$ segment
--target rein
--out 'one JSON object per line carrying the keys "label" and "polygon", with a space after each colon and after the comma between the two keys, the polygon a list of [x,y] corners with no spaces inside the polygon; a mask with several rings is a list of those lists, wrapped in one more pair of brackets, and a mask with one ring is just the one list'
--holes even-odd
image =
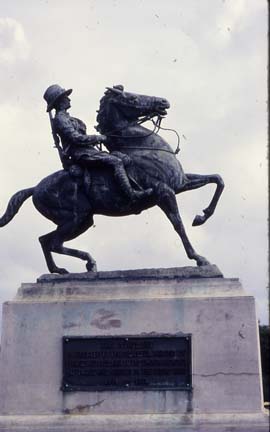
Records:
{"label": "rein", "polygon": [[[121,146],[121,148],[130,149],[140,150],[144,150],[163,151],[175,155],[179,153],[180,149],[180,138],[178,133],[175,129],[165,128],[161,127],[161,122],[163,118],[163,117],[159,115],[158,114],[157,119],[156,123],[153,119],[154,116],[146,116],[142,119],[139,121],[133,123],[134,126],[143,124],[147,121],[151,120],[154,126],[154,128],[150,133],[143,135],[117,135],[111,132],[107,133],[105,132],[104,134],[109,137],[124,138],[130,139],[139,138],[143,138],[148,137],[155,133],[157,134],[161,128],[161,130],[171,131],[174,132],[177,136],[177,147],[175,151],[159,148],[145,147],[139,146],[141,147],[129,146]],[[113,130],[112,132],[117,131],[121,131],[127,128],[125,127],[122,128]]]}

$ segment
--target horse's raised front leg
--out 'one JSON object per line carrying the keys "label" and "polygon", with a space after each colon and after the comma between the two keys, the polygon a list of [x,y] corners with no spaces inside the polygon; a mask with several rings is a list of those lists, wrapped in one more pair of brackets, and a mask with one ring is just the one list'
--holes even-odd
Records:
{"label": "horse's raised front leg", "polygon": [[216,189],[212,199],[208,207],[203,210],[204,215],[196,215],[193,221],[192,225],[195,226],[202,225],[214,212],[220,197],[224,188],[224,183],[220,175],[216,174],[210,175],[186,174],[188,181],[179,192],[191,190],[199,188],[211,183],[216,183]]}
{"label": "horse's raised front leg", "polygon": [[162,184],[163,185],[159,185],[158,190],[159,201],[158,203],[159,207],[163,210],[173,225],[174,228],[180,237],[188,257],[195,260],[198,266],[201,266],[210,264],[208,260],[202,256],[198,255],[193,248],[188,238],[182,221],[179,213],[174,191],[166,185]]}

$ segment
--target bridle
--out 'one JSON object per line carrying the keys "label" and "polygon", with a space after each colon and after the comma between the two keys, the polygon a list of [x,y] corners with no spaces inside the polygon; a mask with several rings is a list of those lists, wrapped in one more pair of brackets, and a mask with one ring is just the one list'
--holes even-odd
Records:
{"label": "bridle", "polygon": [[[148,115],[144,117],[137,121],[133,122],[131,126],[137,126],[142,124],[148,121],[152,121],[154,126],[153,130],[148,133],[144,135],[129,135],[115,134],[115,132],[120,132],[126,129],[128,126],[121,127],[108,132],[104,132],[104,135],[108,137],[120,138],[131,139],[145,138],[150,136],[153,134],[158,134],[159,130],[171,131],[175,133],[177,137],[177,146],[175,151],[173,151],[161,148],[146,147],[138,146],[140,147],[130,146],[121,146],[122,149],[148,150],[168,152],[175,155],[179,153],[180,149],[180,137],[177,131],[173,129],[169,128],[165,128],[161,127],[161,123],[164,117],[158,113],[153,115]],[[154,121],[154,117],[158,117],[156,121]]]}

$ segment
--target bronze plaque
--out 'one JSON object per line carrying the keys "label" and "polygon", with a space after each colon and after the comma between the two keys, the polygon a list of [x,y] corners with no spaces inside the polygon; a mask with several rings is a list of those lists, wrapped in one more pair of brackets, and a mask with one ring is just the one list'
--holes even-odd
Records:
{"label": "bronze plaque", "polygon": [[63,337],[63,374],[62,391],[126,390],[191,390],[191,336],[172,336],[138,337],[129,337]]}

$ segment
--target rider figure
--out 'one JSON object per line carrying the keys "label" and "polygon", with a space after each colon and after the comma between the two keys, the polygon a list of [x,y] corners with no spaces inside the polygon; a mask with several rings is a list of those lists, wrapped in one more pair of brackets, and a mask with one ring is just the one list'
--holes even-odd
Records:
{"label": "rider figure", "polygon": [[153,189],[149,189],[142,191],[136,191],[131,186],[125,168],[121,159],[107,152],[101,151],[94,147],[97,143],[106,143],[106,136],[102,135],[87,135],[86,130],[86,125],[79,119],[70,116],[67,110],[71,107],[69,95],[72,93],[72,89],[65,90],[56,84],[48,87],[44,94],[44,98],[47,103],[47,113],[54,109],[56,111],[54,119],[52,121],[53,133],[59,135],[64,152],[66,156],[70,157],[72,162],[81,166],[88,168],[94,166],[100,166],[105,165],[109,166],[113,169],[115,179],[125,195],[132,200],[140,199],[150,195]]}

